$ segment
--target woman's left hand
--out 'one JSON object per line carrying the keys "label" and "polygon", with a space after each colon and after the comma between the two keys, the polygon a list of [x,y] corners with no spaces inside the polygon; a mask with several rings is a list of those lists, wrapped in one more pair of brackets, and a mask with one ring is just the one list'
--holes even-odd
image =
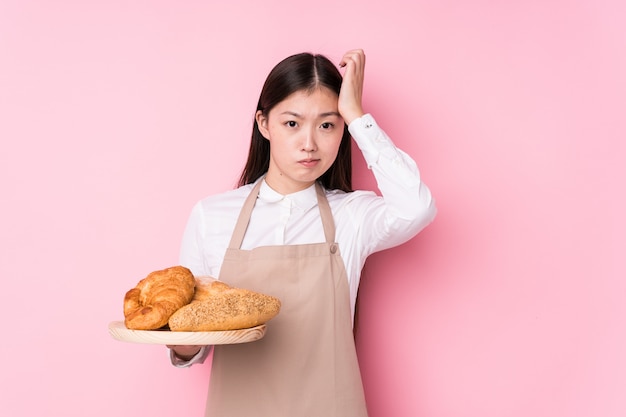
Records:
{"label": "woman's left hand", "polygon": [[198,354],[203,346],[197,345],[167,345],[168,348],[171,349],[178,358],[184,361],[188,361],[192,359],[196,355]]}
{"label": "woman's left hand", "polygon": [[362,100],[364,78],[365,60],[366,62],[364,51],[360,49],[355,49],[345,53],[339,64],[340,68],[345,68],[345,71],[338,101],[338,110],[347,125],[355,119],[363,115]]}

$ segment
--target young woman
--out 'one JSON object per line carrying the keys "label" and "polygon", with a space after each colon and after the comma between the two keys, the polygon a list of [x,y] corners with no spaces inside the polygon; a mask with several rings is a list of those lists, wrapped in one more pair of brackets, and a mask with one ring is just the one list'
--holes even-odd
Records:
{"label": "young woman", "polygon": [[[265,338],[250,344],[214,346],[206,416],[221,417],[255,416],[280,417],[366,417],[367,413],[352,332],[355,304],[361,271],[369,254],[407,242],[432,221],[437,212],[429,189],[422,182],[415,162],[395,146],[370,115],[363,112],[362,101],[365,55],[361,49],[346,52],[339,64],[345,71],[343,79],[338,69],[324,56],[305,53],[286,58],[271,71],[263,87],[256,112],[248,160],[240,179],[240,188],[201,200],[193,209],[184,234],[180,262],[198,276],[214,276],[232,285],[276,296],[282,301],[281,313],[269,323]],[[355,141],[375,177],[382,197],[370,191],[353,191],[351,184],[351,136]],[[212,347],[170,346],[170,355],[174,366],[185,367],[203,361]]]}

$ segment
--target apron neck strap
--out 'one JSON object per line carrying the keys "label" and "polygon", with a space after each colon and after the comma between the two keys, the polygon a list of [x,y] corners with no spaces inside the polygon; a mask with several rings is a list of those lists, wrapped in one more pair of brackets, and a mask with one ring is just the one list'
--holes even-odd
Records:
{"label": "apron neck strap", "polygon": [[322,186],[316,180],[315,184],[319,209],[322,223],[327,244],[328,243],[335,243],[335,225],[331,210],[329,204]]}
{"label": "apron neck strap", "polygon": [[[245,201],[239,216],[229,244],[229,249],[240,249],[248,226],[252,211],[255,205],[259,192],[261,186],[265,179],[261,179],[255,185]],[[315,184],[319,210],[324,231],[325,238],[327,243],[334,243],[335,239],[335,228],[334,219],[329,204],[322,187],[317,181]]]}

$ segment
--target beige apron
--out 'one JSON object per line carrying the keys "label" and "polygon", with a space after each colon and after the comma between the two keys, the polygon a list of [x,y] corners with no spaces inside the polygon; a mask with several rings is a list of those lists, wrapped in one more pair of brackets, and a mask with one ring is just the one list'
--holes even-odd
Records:
{"label": "beige apron", "polygon": [[331,211],[321,186],[316,184],[318,203],[326,239],[326,243],[259,247],[252,250],[240,250],[241,245],[262,181],[258,181],[243,206],[221,269],[220,280],[232,285],[276,296],[282,301],[280,314],[269,322],[265,337],[259,341],[235,345],[215,346],[206,412],[206,416],[217,417],[367,417],[362,383],[353,338],[347,276],[335,239],[335,228]]}

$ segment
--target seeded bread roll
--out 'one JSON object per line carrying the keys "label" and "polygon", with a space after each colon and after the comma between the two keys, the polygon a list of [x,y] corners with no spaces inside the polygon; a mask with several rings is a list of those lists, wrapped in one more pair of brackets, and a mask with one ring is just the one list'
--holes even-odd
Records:
{"label": "seeded bread roll", "polygon": [[125,294],[124,301],[124,308],[125,324],[128,329],[139,330],[154,330],[166,325],[171,315],[177,310],[190,302],[194,294],[195,279],[190,270],[181,266],[176,266],[151,273]]}
{"label": "seeded bread roll", "polygon": [[220,281],[198,278],[196,282],[195,294],[192,302],[177,310],[169,319],[169,328],[173,331],[217,331],[243,329],[253,327],[265,323],[277,315],[280,309],[280,302],[278,298],[244,289],[234,288]]}

